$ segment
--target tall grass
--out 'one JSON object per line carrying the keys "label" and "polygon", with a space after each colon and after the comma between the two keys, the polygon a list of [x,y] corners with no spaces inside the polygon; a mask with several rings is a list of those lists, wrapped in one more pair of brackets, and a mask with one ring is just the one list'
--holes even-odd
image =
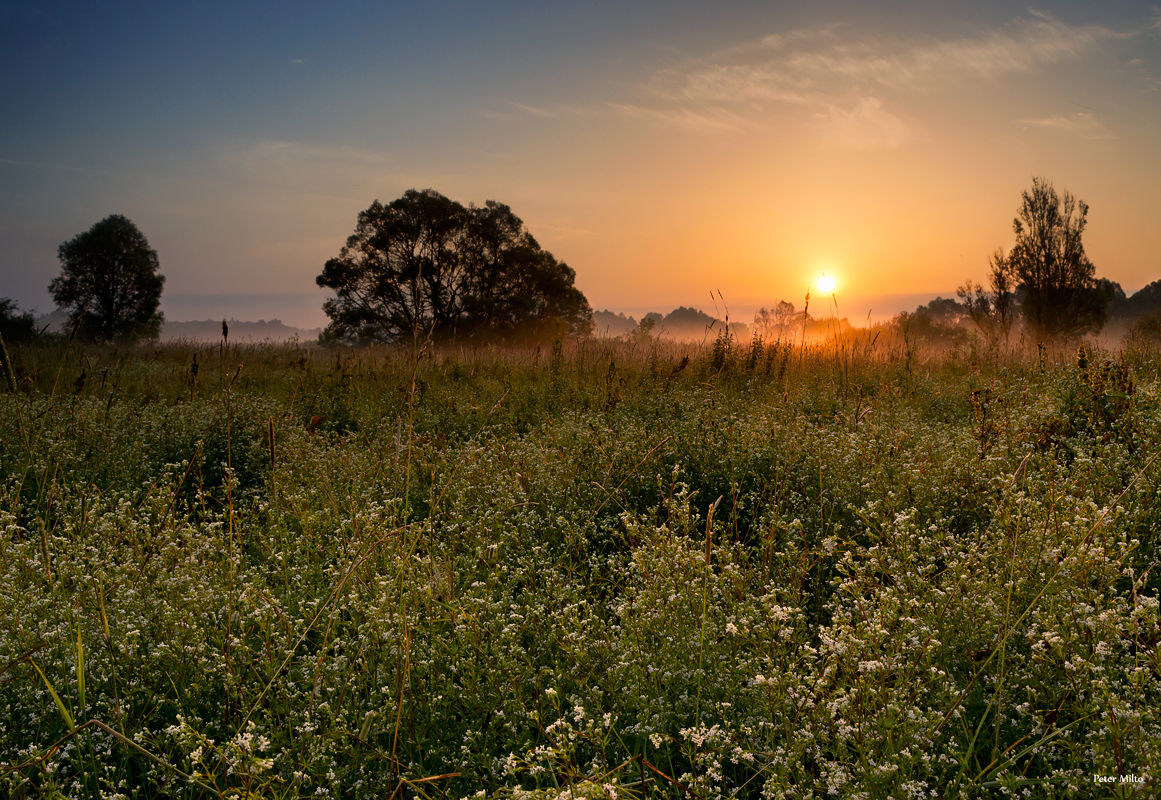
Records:
{"label": "tall grass", "polygon": [[571,342],[516,351],[483,347],[328,350],[298,345],[9,348],[13,377],[0,397],[0,778],[6,796],[203,797],[247,796],[808,797],[1149,796],[1161,750],[1157,529],[1161,528],[1161,408],[1155,351],[1058,350],[1039,355],[979,345],[932,353],[902,342],[852,334],[823,342]]}

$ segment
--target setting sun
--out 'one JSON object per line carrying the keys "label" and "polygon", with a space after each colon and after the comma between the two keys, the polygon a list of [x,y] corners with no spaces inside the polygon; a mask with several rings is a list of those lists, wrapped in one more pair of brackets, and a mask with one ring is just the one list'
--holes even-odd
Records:
{"label": "setting sun", "polygon": [[832,292],[835,286],[835,282],[833,278],[823,273],[816,281],[816,285],[819,290],[824,293],[828,293]]}

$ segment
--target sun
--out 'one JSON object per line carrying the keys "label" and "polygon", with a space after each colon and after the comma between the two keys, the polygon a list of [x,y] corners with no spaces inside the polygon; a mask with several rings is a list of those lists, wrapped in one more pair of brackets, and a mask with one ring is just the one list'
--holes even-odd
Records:
{"label": "sun", "polygon": [[835,280],[824,273],[816,280],[816,285],[819,290],[824,293],[831,293],[835,286]]}

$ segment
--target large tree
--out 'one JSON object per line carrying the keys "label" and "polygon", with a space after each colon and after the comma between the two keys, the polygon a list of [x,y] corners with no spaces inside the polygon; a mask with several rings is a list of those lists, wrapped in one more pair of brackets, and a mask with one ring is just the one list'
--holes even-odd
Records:
{"label": "large tree", "polygon": [[125,216],[112,215],[95,224],[87,231],[60,245],[58,255],[62,265],[62,273],[50,283],[49,290],[58,306],[66,311],[82,337],[98,341],[129,341],[139,338],[157,338],[164,320],[163,314],[158,310],[164,279],[159,272],[158,256],[139,229]]}
{"label": "large tree", "polygon": [[1094,266],[1085,253],[1081,237],[1087,223],[1088,206],[1066,191],[1059,197],[1051,183],[1040,178],[1034,178],[1031,192],[1023,192],[1021,206],[1013,223],[1016,242],[1008,257],[1008,264],[1022,291],[1021,308],[1028,326],[1039,339],[1075,337],[1100,330],[1105,321],[1108,297],[1097,285]]}
{"label": "large tree", "polygon": [[574,285],[575,272],[541,248],[510,207],[490,200],[482,207],[461,205],[432,190],[411,190],[385,207],[377,201],[359,215],[356,229],[337,257],[327,262],[317,284],[337,294],[323,305],[331,321],[324,335],[333,340],[389,341],[430,332],[441,338],[477,336],[511,339],[555,333],[588,331],[593,314],[585,297]]}

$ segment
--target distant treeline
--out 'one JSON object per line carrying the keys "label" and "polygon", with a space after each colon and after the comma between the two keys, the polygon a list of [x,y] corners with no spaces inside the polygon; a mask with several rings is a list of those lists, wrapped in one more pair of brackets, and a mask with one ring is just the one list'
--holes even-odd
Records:
{"label": "distant treeline", "polygon": [[[593,335],[608,338],[667,338],[675,340],[699,341],[716,339],[727,327],[726,321],[696,308],[680,307],[666,314],[651,311],[640,318],[607,310],[593,312]],[[932,344],[953,345],[967,341],[977,329],[967,307],[956,299],[939,296],[911,312],[902,312],[886,322],[875,324],[872,329],[891,330],[912,339]],[[727,324],[731,337],[744,341],[756,336],[768,341],[801,337],[812,339],[844,334],[855,327],[845,318],[816,317],[796,308],[792,303],[784,301],[758,311],[751,324],[732,321]],[[1107,338],[1119,338],[1129,334],[1161,340],[1161,279],[1128,296],[1119,284],[1103,278],[1098,283],[1109,299],[1103,335]],[[21,309],[9,298],[0,298],[0,333],[6,342],[25,342],[42,335],[59,335],[65,329],[66,315],[60,311],[38,317]],[[251,321],[228,320],[230,339],[237,341],[287,341],[296,337],[305,342],[317,339],[321,329],[304,329],[286,325],[278,319]],[[163,323],[161,340],[215,341],[222,338],[222,321],[215,320]]]}
{"label": "distant treeline", "polygon": [[677,340],[713,340],[728,327],[732,336],[743,340],[751,335],[751,326],[740,322],[728,322],[694,308],[680,307],[665,315],[657,312],[649,312],[639,320],[631,316],[606,310],[593,312],[594,335],[607,338],[640,336],[661,337]]}
{"label": "distant treeline", "polygon": [[[1161,340],[1161,280],[1155,281],[1131,295],[1127,295],[1119,284],[1107,279],[1099,279],[1096,286],[1106,299],[1106,319],[1098,334],[1105,339],[1119,339],[1127,336]],[[933,344],[953,345],[965,341],[975,332],[983,332],[973,318],[967,305],[951,298],[937,297],[911,312],[903,312],[878,327],[892,328],[910,338]],[[1022,298],[1020,291],[1014,295],[1017,308]]]}
{"label": "distant treeline", "polygon": [[[717,338],[727,327],[726,321],[694,308],[679,307],[667,314],[651,312],[638,319],[633,316],[606,310],[593,312],[594,334],[599,337],[632,339],[661,338],[698,341]],[[966,305],[955,299],[939,296],[913,310],[901,312],[889,320],[870,326],[871,330],[890,331],[906,338],[931,344],[952,346],[968,341],[973,334],[981,332]],[[797,308],[793,303],[781,301],[770,308],[760,308],[751,323],[728,322],[729,334],[738,341],[758,337],[765,341],[790,340],[804,337],[811,340],[845,334],[855,328],[847,318],[818,317]],[[1115,282],[1102,278],[1097,285],[1108,299],[1107,316],[1101,335],[1114,339],[1132,335],[1161,340],[1161,280],[1155,281],[1130,296]]]}
{"label": "distant treeline", "polygon": [[[0,298],[0,334],[6,342],[15,343],[28,342],[35,339],[64,336],[68,334],[68,315],[59,309],[50,314],[37,316],[27,311],[21,311],[12,299]],[[288,341],[296,338],[302,341],[314,341],[320,336],[321,328],[299,328],[287,325],[277,318],[269,320],[243,321],[232,319],[226,321],[230,339],[237,342]],[[160,333],[160,341],[186,340],[196,342],[217,341],[223,339],[223,320],[208,320],[176,322],[163,321]]]}

